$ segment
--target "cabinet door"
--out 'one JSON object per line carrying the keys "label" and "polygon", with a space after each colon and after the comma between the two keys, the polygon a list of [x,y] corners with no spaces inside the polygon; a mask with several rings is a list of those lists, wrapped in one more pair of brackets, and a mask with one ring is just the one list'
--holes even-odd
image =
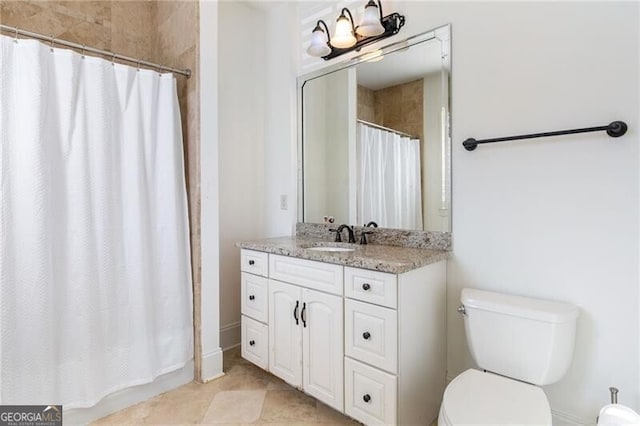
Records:
{"label": "cabinet door", "polygon": [[304,388],[305,392],[339,411],[343,412],[343,306],[343,298],[303,288],[303,305],[301,316],[303,340],[303,348]]}
{"label": "cabinet door", "polygon": [[269,371],[293,386],[300,388],[302,384],[302,332],[301,321],[294,318],[300,318],[302,306],[302,295],[299,287],[283,283],[273,280],[269,280],[269,348],[270,352],[269,359]]}

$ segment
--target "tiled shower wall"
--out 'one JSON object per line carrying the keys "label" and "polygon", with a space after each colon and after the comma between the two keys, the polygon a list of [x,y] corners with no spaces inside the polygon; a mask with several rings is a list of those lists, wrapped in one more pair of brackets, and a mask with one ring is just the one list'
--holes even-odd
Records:
{"label": "tiled shower wall", "polygon": [[[188,195],[194,289],[194,324],[200,324],[200,288],[201,284],[200,237],[200,160],[198,68],[199,12],[198,1],[17,1],[0,0],[0,23],[125,55],[179,68],[191,68],[194,76],[189,79],[177,76],[178,94],[182,118]],[[195,333],[195,377],[200,378],[200,333],[198,328]]]}
{"label": "tiled shower wall", "polygon": [[423,80],[419,79],[411,82],[389,87],[374,91],[362,86],[358,86],[358,118],[400,131],[417,137],[422,141],[424,140],[423,115]]}

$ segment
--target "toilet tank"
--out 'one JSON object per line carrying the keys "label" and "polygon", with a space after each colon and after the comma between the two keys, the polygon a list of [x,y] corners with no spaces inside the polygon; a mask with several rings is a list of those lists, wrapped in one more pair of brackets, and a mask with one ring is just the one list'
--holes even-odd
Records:
{"label": "toilet tank", "polygon": [[481,369],[540,386],[551,384],[561,379],[571,364],[573,354],[578,308],[570,304],[510,295],[472,289],[462,289],[461,300],[465,310],[464,319],[466,335],[471,353],[475,361]]}

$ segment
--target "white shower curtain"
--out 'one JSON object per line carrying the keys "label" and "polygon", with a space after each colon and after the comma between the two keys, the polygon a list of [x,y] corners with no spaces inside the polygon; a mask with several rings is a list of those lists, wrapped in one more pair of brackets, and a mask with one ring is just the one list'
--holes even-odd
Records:
{"label": "white shower curtain", "polygon": [[382,227],[409,229],[422,229],[422,200],[420,162],[420,139],[413,139],[391,132],[372,127],[362,123],[357,123],[357,149],[359,161],[358,196],[357,211],[358,223],[364,224],[370,221],[375,221]]}
{"label": "white shower curtain", "polygon": [[66,408],[94,406],[106,394],[134,385],[150,382],[158,375],[183,367],[193,355],[192,302],[189,240],[180,121],[174,76],[115,64],[101,59],[81,56],[68,50],[50,48],[33,40],[19,40],[0,36],[0,404],[64,404]]}

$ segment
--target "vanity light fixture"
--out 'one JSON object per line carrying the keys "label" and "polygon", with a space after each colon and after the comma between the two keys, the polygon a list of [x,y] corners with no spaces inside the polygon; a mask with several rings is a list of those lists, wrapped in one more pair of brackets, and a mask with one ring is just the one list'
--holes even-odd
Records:
{"label": "vanity light fixture", "polygon": [[322,20],[318,21],[312,33],[312,40],[306,52],[310,55],[328,60],[354,50],[359,50],[364,46],[391,36],[397,34],[405,23],[405,17],[397,12],[383,17],[381,1],[370,0],[366,4],[362,23],[356,27],[352,15],[348,8],[343,8],[337,20],[333,38],[331,37],[326,23]]}
{"label": "vanity light fixture", "polygon": [[383,59],[384,57],[383,51],[379,49],[374,51],[366,53],[361,56],[361,61],[364,62],[377,62]]}

